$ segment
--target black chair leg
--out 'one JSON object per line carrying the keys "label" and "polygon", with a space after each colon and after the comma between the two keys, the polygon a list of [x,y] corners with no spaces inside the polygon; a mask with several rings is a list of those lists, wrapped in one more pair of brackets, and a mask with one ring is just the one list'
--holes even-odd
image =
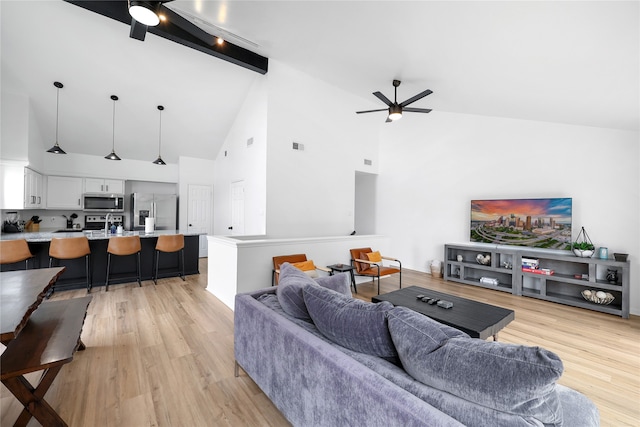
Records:
{"label": "black chair leg", "polygon": [[157,285],[158,274],[159,258],[159,252],[160,251],[156,250],[155,264],[155,268],[154,270],[155,272],[153,280],[155,285]]}
{"label": "black chair leg", "polygon": [[183,281],[186,281],[185,275],[185,271],[184,254],[184,249],[181,249],[181,271],[182,275],[181,276]]}
{"label": "black chair leg", "polygon": [[137,279],[139,286],[140,288],[141,286],[141,278],[140,259],[140,252],[138,252],[137,255]]}
{"label": "black chair leg", "polygon": [[105,287],[105,292],[109,291],[108,290],[109,278],[110,267],[111,255],[109,252],[108,256],[107,269]]}
{"label": "black chair leg", "polygon": [[90,255],[86,255],[85,258],[85,270],[87,277],[87,293],[91,293],[92,283],[91,277],[90,262]]}

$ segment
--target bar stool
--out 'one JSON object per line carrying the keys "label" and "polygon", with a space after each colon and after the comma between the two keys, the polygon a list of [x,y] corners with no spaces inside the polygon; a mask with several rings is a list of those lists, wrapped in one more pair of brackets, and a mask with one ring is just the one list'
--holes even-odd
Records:
{"label": "bar stool", "polygon": [[136,255],[137,257],[137,282],[141,288],[140,263],[141,244],[139,235],[134,236],[118,237],[113,237],[109,238],[107,250],[108,255],[107,270],[105,286],[105,291],[108,291],[109,277],[110,273],[111,255],[123,256]]}
{"label": "bar stool", "polygon": [[25,260],[25,269],[28,269],[28,260],[34,257],[31,252],[25,239],[20,239],[18,240],[10,240],[0,241],[0,263],[1,265],[17,263]]}
{"label": "bar stool", "polygon": [[181,265],[180,276],[184,282],[185,281],[184,266],[184,234],[179,234],[175,235],[159,235],[155,249],[156,253],[155,262],[155,267],[154,284],[157,284],[158,274],[159,258],[160,252],[169,253],[180,251],[179,266]]}
{"label": "bar stool", "polygon": [[89,246],[89,242],[86,236],[81,237],[67,238],[52,238],[51,241],[49,251],[49,267],[51,267],[53,259],[62,260],[70,260],[85,257],[85,269],[87,284],[87,292],[91,292],[92,284],[91,264],[90,261],[91,251]]}

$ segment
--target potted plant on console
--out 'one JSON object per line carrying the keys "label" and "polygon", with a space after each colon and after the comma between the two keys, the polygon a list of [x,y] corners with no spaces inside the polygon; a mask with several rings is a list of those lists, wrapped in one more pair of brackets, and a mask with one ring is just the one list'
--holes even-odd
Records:
{"label": "potted plant on console", "polygon": [[579,257],[588,258],[592,257],[595,251],[595,247],[589,237],[584,227],[582,227],[581,230],[576,239],[577,240],[572,243],[571,247],[574,254]]}

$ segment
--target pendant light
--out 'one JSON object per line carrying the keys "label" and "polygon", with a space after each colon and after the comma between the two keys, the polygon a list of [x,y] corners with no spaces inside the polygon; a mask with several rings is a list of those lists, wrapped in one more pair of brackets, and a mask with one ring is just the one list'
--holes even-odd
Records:
{"label": "pendant light", "polygon": [[119,98],[115,95],[111,95],[111,97],[110,97],[113,101],[113,121],[112,146],[112,150],[110,154],[106,156],[105,155],[105,159],[112,160],[120,160],[122,159],[116,155],[115,150],[115,104],[116,102]]}
{"label": "pendant light", "polygon": [[158,157],[155,161],[151,162],[158,165],[166,165],[166,164],[161,157],[161,137],[162,133],[161,120],[162,110],[163,112],[164,108],[162,105],[158,105],[157,108],[160,112],[159,127],[159,150]]}
{"label": "pendant light", "polygon": [[55,144],[51,148],[46,151],[54,154],[67,154],[59,145],[58,140],[58,134],[59,112],[59,90],[64,87],[62,83],[56,81],[52,84],[57,88],[56,115],[56,129]]}

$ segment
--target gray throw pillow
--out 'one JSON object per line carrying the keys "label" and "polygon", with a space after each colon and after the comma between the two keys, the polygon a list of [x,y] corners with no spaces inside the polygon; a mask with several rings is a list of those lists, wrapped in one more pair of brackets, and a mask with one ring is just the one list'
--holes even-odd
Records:
{"label": "gray throw pillow", "polygon": [[315,278],[316,283],[325,288],[331,289],[344,295],[348,296],[352,296],[351,292],[351,288],[350,275],[347,273],[340,273],[330,276],[324,276]]}
{"label": "gray throw pillow", "polygon": [[431,319],[417,313],[411,314],[403,310],[394,309],[389,314],[389,330],[403,366],[407,373],[420,382],[477,404],[500,411],[522,416],[535,418],[544,424],[562,425],[562,411],[555,387],[555,383],[563,373],[563,364],[556,354],[541,348],[487,341],[471,338],[461,332],[457,335]]}
{"label": "gray throw pillow", "polygon": [[285,312],[290,315],[297,318],[309,321],[312,321],[305,304],[302,292],[303,288],[307,286],[325,286],[335,290],[351,297],[351,294],[348,279],[340,275],[325,277],[314,280],[302,271],[289,263],[283,263],[280,267],[279,283],[276,290],[276,294],[279,302]]}
{"label": "gray throw pillow", "polygon": [[348,297],[329,289],[309,286],[303,289],[304,300],[308,311],[314,323],[320,332],[334,343],[354,351],[384,358],[395,363],[397,359],[397,354],[387,327],[387,312],[393,308],[392,304],[385,302],[375,304]]}

